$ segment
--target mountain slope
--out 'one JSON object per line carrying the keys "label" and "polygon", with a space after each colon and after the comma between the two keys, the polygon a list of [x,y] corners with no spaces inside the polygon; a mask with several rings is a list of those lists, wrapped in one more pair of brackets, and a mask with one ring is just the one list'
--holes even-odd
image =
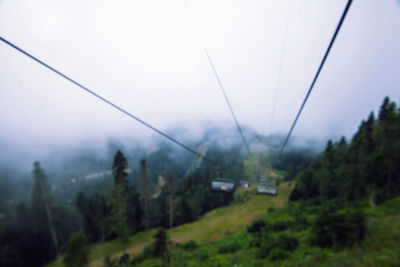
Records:
{"label": "mountain slope", "polygon": [[[251,223],[261,216],[266,214],[269,208],[275,208],[282,205],[287,202],[288,196],[293,188],[287,183],[282,183],[279,187],[279,191],[278,196],[257,195],[255,192],[255,183],[249,189],[239,188],[236,193],[236,202],[243,202],[234,204],[214,210],[204,215],[197,221],[176,227],[169,230],[169,236],[172,242],[177,243],[183,243],[192,240],[201,243],[218,240],[224,236],[226,232],[234,231]],[[122,255],[122,245],[116,240],[97,244],[90,247],[89,254],[89,266],[102,266],[103,260],[106,256],[116,259]],[[131,258],[141,253],[144,247],[153,242],[154,229],[146,232],[142,232],[130,237],[126,252],[129,253]],[[59,257],[56,262],[48,266],[63,266],[62,257]]]}

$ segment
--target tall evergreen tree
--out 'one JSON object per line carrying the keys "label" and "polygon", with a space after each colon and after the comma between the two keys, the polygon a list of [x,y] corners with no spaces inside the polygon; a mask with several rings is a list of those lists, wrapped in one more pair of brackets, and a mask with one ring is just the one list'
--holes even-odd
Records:
{"label": "tall evergreen tree", "polygon": [[118,150],[114,157],[113,167],[114,183],[115,185],[120,184],[124,185],[122,186],[124,187],[126,186],[127,168],[127,160],[123,154],[120,150]]}
{"label": "tall evergreen tree", "polygon": [[34,183],[32,194],[32,212],[35,232],[42,244],[42,249],[46,251],[46,256],[44,260],[49,260],[55,257],[57,253],[58,245],[58,241],[54,224],[50,198],[50,194],[45,173],[41,167],[39,162],[34,162],[34,167],[33,171]]}
{"label": "tall evergreen tree", "polygon": [[167,233],[164,228],[161,228],[154,236],[155,240],[154,245],[154,256],[156,257],[160,257],[163,261],[163,266],[169,266],[170,262],[170,257],[168,247],[168,237]]}
{"label": "tall evergreen tree", "polygon": [[123,245],[123,254],[125,255],[126,247],[127,241],[128,243],[129,231],[127,221],[127,210],[126,206],[127,198],[127,192],[126,188],[127,184],[126,177],[127,161],[125,157],[119,150],[114,157],[113,170],[115,185],[114,183],[113,194],[111,201],[111,218],[113,229],[121,240]]}
{"label": "tall evergreen tree", "polygon": [[143,221],[146,231],[150,228],[151,219],[150,221],[150,196],[148,180],[147,175],[146,165],[146,161],[143,157],[140,162],[140,190],[141,200],[144,212],[144,221]]}
{"label": "tall evergreen tree", "polygon": [[173,223],[174,205],[174,179],[173,175],[171,171],[168,171],[166,175],[167,184],[168,196],[168,202],[169,224],[169,228],[171,228],[173,227]]}

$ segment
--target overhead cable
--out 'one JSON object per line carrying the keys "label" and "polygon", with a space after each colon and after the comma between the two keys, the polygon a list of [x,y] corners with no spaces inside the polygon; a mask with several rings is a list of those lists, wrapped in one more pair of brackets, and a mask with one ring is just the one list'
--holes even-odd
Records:
{"label": "overhead cable", "polygon": [[[250,155],[250,151],[248,143],[245,138],[236,116],[234,112],[231,104],[225,91],[224,87],[216,69],[216,68],[208,51],[208,50],[205,45],[202,45],[203,49],[206,55],[210,65],[216,78],[216,79],[225,99],[230,111],[237,129],[239,133],[247,151]],[[186,9],[190,14],[190,10],[188,4],[186,0],[183,0]],[[190,19],[189,22],[191,22]]]}
{"label": "overhead cable", "polygon": [[287,39],[289,24],[291,7],[292,5],[292,0],[288,0],[288,4],[287,11],[286,21],[283,38],[283,43],[281,52],[277,78],[276,83],[273,106],[272,107],[271,118],[269,128],[269,132],[272,132],[273,125],[275,114],[278,96],[281,80],[283,69],[284,62],[287,48]]}
{"label": "overhead cable", "polygon": [[232,116],[236,125],[238,131],[240,135],[248,153],[249,155],[250,153],[250,151],[249,146],[244,136],[241,128],[239,124],[237,119],[230,102],[225,91],[224,87],[222,83],[215,67],[206,47],[204,45],[203,48],[207,56],[209,62],[211,66],[217,80],[220,88],[223,94],[227,104],[230,110]]}
{"label": "overhead cable", "polygon": [[319,75],[322,69],[330,51],[338,34],[341,27],[346,16],[351,5],[353,0],[348,0],[347,4],[344,10],[340,20],[337,26],[333,36],[330,42],[325,54],[314,78],[302,104],[289,131],[283,143],[280,151],[280,155],[281,155],[286,146],[294,128],[298,120],[307,101],[310,95]]}
{"label": "overhead cable", "polygon": [[0,36],[0,40],[38,63],[57,74],[67,80],[79,87],[90,94],[121,112],[160,135],[172,142],[180,146],[188,151],[193,154],[203,159],[216,166],[219,166],[216,162],[210,159],[191,148],[178,141],[169,135],[156,128],[134,115],[103,97],[64,74],[47,64],[15,45],[9,41]]}

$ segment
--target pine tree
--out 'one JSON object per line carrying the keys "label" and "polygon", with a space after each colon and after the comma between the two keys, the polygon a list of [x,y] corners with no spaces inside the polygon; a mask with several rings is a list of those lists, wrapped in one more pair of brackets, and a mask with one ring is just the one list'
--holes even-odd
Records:
{"label": "pine tree", "polygon": [[126,186],[127,168],[127,160],[123,154],[119,149],[114,157],[113,167],[114,183],[115,184],[121,184],[125,187]]}
{"label": "pine tree", "polygon": [[174,204],[174,180],[173,175],[171,171],[168,171],[166,175],[167,184],[168,196],[168,203],[169,221],[169,228],[172,228],[173,226],[173,222]]}
{"label": "pine tree", "polygon": [[389,196],[393,194],[398,194],[400,190],[398,180],[399,179],[396,170],[399,160],[400,141],[398,137],[400,135],[399,116],[395,103],[390,101],[389,97],[386,97],[380,109],[379,118],[377,125],[376,124],[375,138],[377,142],[378,156],[379,176],[381,181],[385,181],[386,193]]}
{"label": "pine tree", "polygon": [[146,168],[146,160],[143,158],[140,162],[140,189],[141,201],[143,206],[144,214],[144,223],[143,221],[146,230],[150,229],[150,196],[149,187]]}
{"label": "pine tree", "polygon": [[[58,241],[53,221],[53,217],[50,200],[50,196],[49,187],[48,187],[45,174],[41,167],[39,162],[34,162],[34,171],[33,169],[34,184],[32,194],[32,211],[34,223],[34,229],[36,233],[43,241],[43,250],[47,251],[46,259],[48,260],[54,258],[57,253],[58,245]],[[48,247],[46,250],[46,245]]]}
{"label": "pine tree", "polygon": [[170,257],[168,247],[168,236],[166,231],[162,228],[154,235],[155,240],[154,247],[154,256],[159,257],[161,257],[163,261],[163,266],[169,266],[170,261]]}
{"label": "pine tree", "polygon": [[126,246],[128,239],[129,235],[129,231],[127,223],[127,210],[126,206],[127,198],[126,186],[127,186],[126,178],[127,174],[126,171],[127,165],[127,161],[125,157],[119,150],[114,157],[113,170],[115,185],[114,183],[113,193],[111,201],[111,208],[112,222],[113,229],[117,234],[121,241],[123,245],[123,253],[125,256]]}
{"label": "pine tree", "polygon": [[379,117],[378,117],[381,122],[386,120],[387,117],[390,112],[390,98],[386,96],[380,108]]}

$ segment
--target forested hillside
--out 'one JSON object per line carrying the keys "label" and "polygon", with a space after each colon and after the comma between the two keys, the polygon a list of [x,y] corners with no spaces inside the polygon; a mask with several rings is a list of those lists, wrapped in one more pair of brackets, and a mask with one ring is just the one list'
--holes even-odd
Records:
{"label": "forested hillside", "polygon": [[[128,162],[128,157],[122,152],[124,147],[118,144],[109,146],[116,149],[108,163],[104,155],[98,156],[90,152],[81,154],[66,160],[62,165],[65,169],[59,169],[55,166],[50,167],[51,176],[38,161],[34,163],[32,176],[13,178],[9,167],[0,176],[1,187],[0,206],[0,266],[41,266],[54,259],[67,248],[67,240],[73,237],[72,233],[82,230],[88,244],[120,238],[125,239],[131,235],[147,229],[158,227],[171,227],[196,220],[205,213],[218,207],[227,205],[233,200],[233,193],[223,194],[213,193],[210,187],[211,181],[217,174],[214,167],[192,156],[184,155],[167,144],[161,143],[156,150],[147,153],[141,148],[130,149],[126,155],[138,162]],[[221,146],[206,139],[198,143],[199,150],[210,158],[220,163],[218,173],[237,181],[244,177],[244,156],[237,144]]]}
{"label": "forested hillside", "polygon": [[325,151],[312,164],[309,168],[299,174],[296,180],[296,187],[289,199],[293,200],[318,198],[327,199],[340,199],[347,202],[358,203],[367,196],[372,206],[381,203],[386,199],[400,195],[400,114],[396,104],[385,97],[377,119],[372,111],[367,120],[363,120],[358,130],[349,142],[343,137],[337,142],[328,141]]}
{"label": "forested hillside", "polygon": [[362,122],[354,137],[347,143],[344,137],[338,142],[329,141],[324,152],[311,162],[310,167],[298,173],[295,179],[295,187],[290,195],[288,204],[274,209],[269,209],[264,216],[247,227],[242,228],[232,233],[228,232],[223,238],[215,242],[198,243],[193,241],[182,244],[171,244],[163,246],[163,253],[157,253],[156,247],[162,244],[161,240],[168,240],[167,236],[155,235],[154,244],[147,247],[142,254],[132,262],[132,266],[162,266],[168,264],[175,266],[291,266],[397,266],[400,261],[400,212],[398,208],[400,199],[399,193],[400,175],[399,167],[400,157],[400,113],[395,103],[386,98],[381,106],[377,120],[372,112],[366,121]]}
{"label": "forested hillside", "polygon": [[[42,266],[58,258],[57,265],[78,266],[95,260],[97,266],[129,265],[150,266],[170,265],[174,266],[206,264],[212,266],[240,266],[273,264],[302,265],[326,263],[349,264],[373,264],[396,265],[399,235],[398,222],[399,214],[395,208],[400,192],[400,113],[395,103],[386,98],[381,106],[377,117],[372,113],[363,121],[351,140],[329,141],[322,153],[306,148],[291,148],[280,156],[271,143],[269,152],[261,149],[247,156],[238,145],[220,145],[205,139],[197,143],[198,151],[221,164],[218,170],[210,166],[206,161],[184,156],[165,144],[149,152],[139,148],[125,151],[123,146],[112,146],[115,150],[107,163],[107,157],[80,156],[78,160],[65,161],[66,173],[72,175],[74,163],[79,166],[88,161],[74,176],[62,174],[58,177],[51,177],[40,162],[34,162],[32,176],[28,179],[21,178],[13,180],[9,168],[1,173],[0,218],[0,266]],[[253,180],[253,187],[229,192],[218,192],[211,190],[211,181],[218,176],[226,177],[237,183],[244,179]],[[268,182],[278,186],[278,197],[255,195],[257,181],[263,175],[268,176]],[[253,142],[274,142],[275,139],[258,137]],[[49,173],[55,173],[53,165]],[[386,231],[393,231],[389,237]]]}

